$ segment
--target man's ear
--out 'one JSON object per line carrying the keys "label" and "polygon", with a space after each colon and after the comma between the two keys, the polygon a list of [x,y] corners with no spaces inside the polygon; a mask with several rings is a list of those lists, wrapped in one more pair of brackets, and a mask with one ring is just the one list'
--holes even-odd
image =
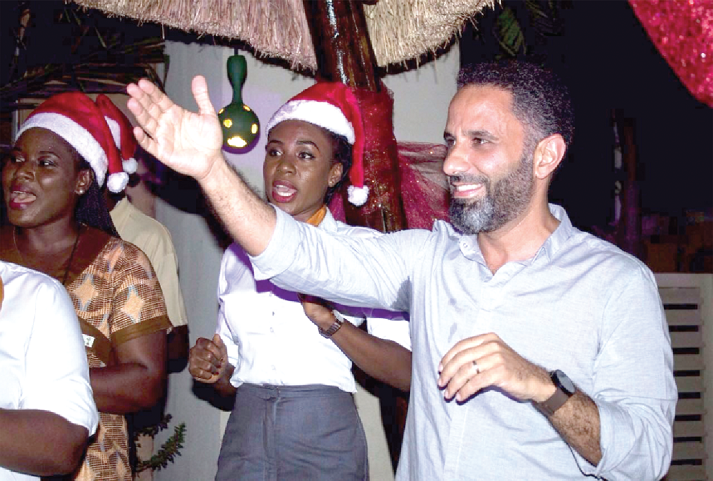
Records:
{"label": "man's ear", "polygon": [[331,166],[328,181],[328,185],[330,188],[335,186],[339,181],[342,177],[343,169],[343,164],[340,162],[336,162]]}
{"label": "man's ear", "polygon": [[566,151],[566,144],[563,138],[560,134],[553,134],[541,140],[535,149],[534,162],[533,168],[535,177],[541,179],[545,179],[555,171],[561,162]]}
{"label": "man's ear", "polygon": [[75,193],[79,195],[83,195],[90,187],[94,177],[93,171],[90,169],[83,169],[78,173],[78,177],[75,189]]}

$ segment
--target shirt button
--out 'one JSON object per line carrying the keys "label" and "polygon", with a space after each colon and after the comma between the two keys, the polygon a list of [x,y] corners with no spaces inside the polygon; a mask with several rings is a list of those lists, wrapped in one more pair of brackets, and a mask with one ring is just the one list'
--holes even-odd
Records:
{"label": "shirt button", "polygon": [[272,327],[270,327],[269,331],[271,332],[269,333],[274,333],[274,328]]}

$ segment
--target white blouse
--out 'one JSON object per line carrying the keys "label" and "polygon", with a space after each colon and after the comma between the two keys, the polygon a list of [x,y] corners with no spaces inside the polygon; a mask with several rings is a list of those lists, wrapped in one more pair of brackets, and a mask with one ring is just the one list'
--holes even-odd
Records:
{"label": "white blouse", "polygon": [[[281,385],[296,385],[317,384],[335,386],[347,392],[355,392],[356,388],[351,369],[352,362],[332,341],[321,336],[316,325],[305,315],[296,293],[280,289],[267,280],[256,281],[247,255],[236,243],[225,251],[222,261],[218,288],[219,314],[217,331],[226,345],[230,363],[236,367],[230,382],[237,387],[243,383]],[[410,350],[409,325],[403,314],[379,311],[380,318],[369,317],[367,325],[369,332],[380,337],[393,340]],[[380,233],[367,228],[350,226],[336,221],[328,211],[319,228],[353,236],[372,237]],[[371,310],[338,306],[338,310],[354,325],[360,325]]]}

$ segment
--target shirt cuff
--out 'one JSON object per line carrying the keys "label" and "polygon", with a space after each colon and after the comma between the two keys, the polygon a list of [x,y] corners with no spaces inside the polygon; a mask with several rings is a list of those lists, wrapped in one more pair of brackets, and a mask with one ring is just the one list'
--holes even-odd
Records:
{"label": "shirt cuff", "polygon": [[266,249],[260,254],[256,256],[248,256],[254,268],[254,276],[256,280],[262,280],[269,279],[278,275],[286,270],[291,264],[300,243],[301,236],[299,223],[290,216],[271,204],[276,213],[276,223],[274,232]]}

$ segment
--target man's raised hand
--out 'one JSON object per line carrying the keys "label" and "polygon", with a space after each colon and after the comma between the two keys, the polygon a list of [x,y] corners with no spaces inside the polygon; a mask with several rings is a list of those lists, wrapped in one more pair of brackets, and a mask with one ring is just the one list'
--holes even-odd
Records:
{"label": "man's raised hand", "polygon": [[192,91],[199,109],[198,113],[191,112],[179,106],[148,80],[142,79],[137,83],[128,85],[127,91],[130,96],[127,106],[133,114],[141,127],[134,128],[134,134],[138,142],[144,149],[171,168],[180,173],[191,176],[200,181],[208,177],[216,163],[222,161],[222,132],[218,118],[209,97],[205,77],[197,76],[192,79]]}

